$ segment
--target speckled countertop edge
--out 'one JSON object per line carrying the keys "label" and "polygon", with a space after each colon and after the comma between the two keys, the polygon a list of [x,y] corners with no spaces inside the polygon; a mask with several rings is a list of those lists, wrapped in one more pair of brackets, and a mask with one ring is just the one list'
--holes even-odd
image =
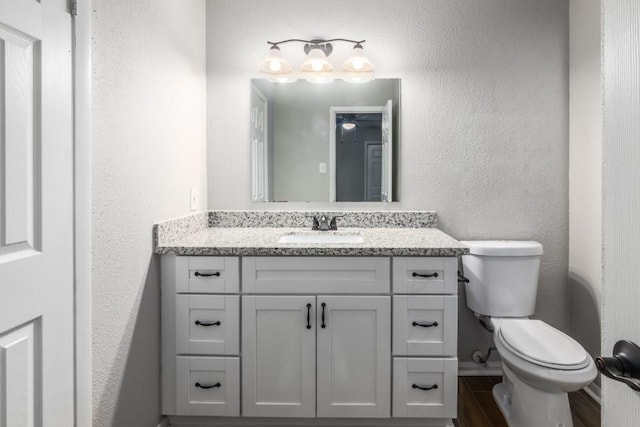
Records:
{"label": "speckled countertop edge", "polygon": [[166,242],[174,241],[194,233],[204,230],[209,227],[209,212],[200,212],[193,214],[168,220],[154,224],[152,230],[154,252],[157,252],[157,248],[165,245]]}
{"label": "speckled countertop edge", "polygon": [[[164,240],[162,244],[155,247],[155,253],[194,256],[368,256],[456,256],[468,253],[468,248],[456,240],[435,228],[394,228],[390,227],[372,228],[342,228],[337,232],[310,232],[308,228],[294,227],[210,227],[188,234],[174,234],[173,238]],[[278,243],[278,239],[284,234],[292,233],[358,234],[363,236],[364,243],[335,244],[307,243],[288,244]]]}

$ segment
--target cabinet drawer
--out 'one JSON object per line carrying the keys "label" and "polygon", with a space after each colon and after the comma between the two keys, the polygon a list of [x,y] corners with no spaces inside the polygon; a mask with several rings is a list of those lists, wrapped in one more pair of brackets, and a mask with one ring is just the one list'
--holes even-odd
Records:
{"label": "cabinet drawer", "polygon": [[393,295],[394,314],[393,325],[394,330],[393,341],[393,355],[434,356],[455,356],[457,352],[457,295],[439,296]]}
{"label": "cabinet drawer", "polygon": [[176,297],[176,349],[179,354],[216,354],[235,355],[239,354],[239,295],[201,295],[179,294]]}
{"label": "cabinet drawer", "polygon": [[298,294],[331,293],[388,293],[390,289],[390,258],[374,257],[245,257],[242,262],[243,288],[244,293],[294,293]]}
{"label": "cabinet drawer", "polygon": [[456,358],[421,359],[394,358],[393,411],[393,417],[403,417],[416,418],[420,417],[433,418],[455,418],[457,413],[457,366],[458,362]]}
{"label": "cabinet drawer", "polygon": [[176,257],[176,292],[181,293],[239,293],[239,259],[236,257],[196,257]]}
{"label": "cabinet drawer", "polygon": [[239,358],[183,357],[178,356],[176,370],[177,382],[177,415],[222,416],[239,416],[240,398],[239,375]]}
{"label": "cabinet drawer", "polygon": [[393,289],[394,293],[425,294],[457,294],[457,269],[458,257],[397,257],[393,259]]}

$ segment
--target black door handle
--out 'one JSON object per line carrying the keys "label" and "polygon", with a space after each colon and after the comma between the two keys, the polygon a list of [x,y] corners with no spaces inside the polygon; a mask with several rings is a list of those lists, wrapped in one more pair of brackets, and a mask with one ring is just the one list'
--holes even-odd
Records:
{"label": "black door handle", "polygon": [[209,389],[222,387],[220,382],[218,382],[215,384],[208,386],[201,385],[199,382],[195,382],[195,387],[205,389]]}
{"label": "black door handle", "polygon": [[431,277],[436,278],[439,276],[437,272],[435,272],[431,274],[422,274],[415,272],[413,272],[412,275],[414,277],[433,278]]}
{"label": "black door handle", "polygon": [[596,366],[602,374],[610,378],[625,384],[636,391],[640,391],[640,347],[631,341],[621,340],[614,345],[613,352],[613,357],[596,357]]}
{"label": "black door handle", "polygon": [[199,326],[207,326],[205,327],[212,326],[220,326],[221,324],[221,322],[220,321],[212,322],[202,322],[198,320],[197,319],[194,323]]}
{"label": "black door handle", "polygon": [[311,329],[311,326],[310,321],[311,321],[310,317],[311,309],[312,306],[309,302],[307,305],[307,324],[306,328],[309,329]]}
{"label": "black door handle", "polygon": [[194,274],[194,276],[199,277],[211,277],[213,276],[218,277],[222,274],[220,272],[210,273],[202,273],[198,271],[197,270]]}
{"label": "black door handle", "polygon": [[439,385],[435,384],[431,386],[420,386],[416,384],[413,384],[412,387],[414,389],[426,390],[425,391],[438,389],[438,386]]}
{"label": "black door handle", "polygon": [[438,322],[436,321],[435,321],[429,324],[421,323],[419,323],[415,321],[413,321],[412,324],[412,326],[417,327],[415,326],[427,328],[432,327],[436,327],[438,326]]}
{"label": "black door handle", "polygon": [[325,309],[326,305],[324,302],[320,305],[322,306],[321,323],[321,328],[326,328],[325,317]]}

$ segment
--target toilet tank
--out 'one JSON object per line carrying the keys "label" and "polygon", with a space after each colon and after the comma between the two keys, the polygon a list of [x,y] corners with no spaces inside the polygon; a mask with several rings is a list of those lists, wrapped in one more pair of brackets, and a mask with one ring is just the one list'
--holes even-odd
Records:
{"label": "toilet tank", "polygon": [[540,259],[543,252],[542,244],[532,241],[463,241],[470,249],[470,254],[462,256],[463,274],[470,281],[465,285],[467,306],[476,313],[493,317],[526,317],[534,314],[536,301],[539,273]]}

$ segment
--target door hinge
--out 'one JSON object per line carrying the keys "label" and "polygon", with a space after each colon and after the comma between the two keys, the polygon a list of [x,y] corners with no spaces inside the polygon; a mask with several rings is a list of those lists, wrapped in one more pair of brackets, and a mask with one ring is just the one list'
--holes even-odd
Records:
{"label": "door hinge", "polygon": [[71,16],[75,16],[74,17],[78,15],[78,1],[76,0],[70,0],[70,12]]}

